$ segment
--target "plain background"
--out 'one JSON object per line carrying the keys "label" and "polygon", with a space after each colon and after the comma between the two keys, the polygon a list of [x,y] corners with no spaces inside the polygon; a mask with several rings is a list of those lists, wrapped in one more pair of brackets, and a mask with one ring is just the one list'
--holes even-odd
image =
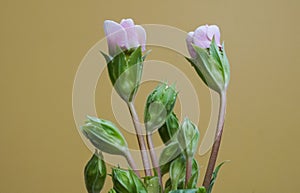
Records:
{"label": "plain background", "polygon": [[[299,140],[299,97],[300,66],[299,53],[300,48],[299,5],[299,0],[253,0],[249,1],[233,0],[197,0],[175,1],[167,0],[139,1],[135,0],[121,1],[91,1],[43,0],[11,1],[1,0],[0,5],[0,61],[1,65],[0,76],[1,93],[0,108],[1,125],[0,144],[0,193],[84,193],[83,168],[91,153],[81,140],[74,123],[72,112],[72,86],[76,71],[84,55],[96,42],[104,37],[102,25],[105,19],[119,20],[130,17],[140,24],[162,24],[174,26],[188,32],[203,24],[218,24],[222,31],[221,38],[226,41],[227,52],[231,66],[232,77],[228,97],[228,104],[226,126],[219,161],[230,159],[230,163],[226,164],[220,173],[214,193],[249,193],[298,192],[298,183],[300,171]],[[109,103],[103,102],[108,98],[97,91],[97,109],[100,115],[112,116],[104,109],[110,109]],[[186,61],[182,60],[186,66],[186,73],[200,86],[205,87]],[[205,169],[207,156],[201,159],[201,165]],[[142,103],[137,101],[140,114],[142,111]],[[153,52],[153,56],[160,57],[160,53]],[[106,188],[111,188],[109,183]]]}

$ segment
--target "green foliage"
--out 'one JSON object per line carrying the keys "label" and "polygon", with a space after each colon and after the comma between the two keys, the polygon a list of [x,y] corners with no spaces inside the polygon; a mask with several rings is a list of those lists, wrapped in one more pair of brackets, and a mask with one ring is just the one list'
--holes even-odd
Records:
{"label": "green foliage", "polygon": [[159,182],[159,178],[156,176],[148,176],[144,178],[144,183],[148,193],[157,193],[161,192],[161,188]]}
{"label": "green foliage", "polygon": [[179,123],[178,118],[177,118],[175,113],[173,112],[172,112],[169,117],[168,117],[163,125],[158,129],[160,137],[161,137],[162,141],[166,144],[171,143],[172,140],[173,142],[175,138],[176,140],[176,135],[179,128]]}
{"label": "green foliage", "polygon": [[89,193],[99,193],[102,189],[105,182],[106,176],[106,168],[105,163],[102,158],[102,155],[101,155],[96,152],[93,155],[85,167],[84,172],[84,176],[86,188],[88,192]]}
{"label": "green foliage", "polygon": [[88,116],[84,126],[80,127],[83,133],[97,149],[107,153],[120,155],[124,155],[128,152],[127,143],[121,132],[118,129],[112,122],[94,117],[92,117]]}
{"label": "green foliage", "polygon": [[147,190],[143,183],[135,173],[131,170],[126,170],[119,168],[114,168],[112,169],[112,173],[113,189],[118,193],[147,193]]}
{"label": "green foliage", "polygon": [[150,133],[159,128],[163,125],[168,117],[172,114],[175,104],[177,96],[178,93],[176,92],[175,87],[174,85],[170,86],[164,83],[162,83],[153,90],[148,97],[146,103],[144,114],[144,119],[146,130]]}
{"label": "green foliage", "polygon": [[227,162],[229,161],[225,161],[223,162],[216,167],[213,173],[209,188],[208,187],[207,193],[211,193],[212,191],[212,189],[216,181],[217,177],[219,171],[222,166],[223,165]]}
{"label": "green foliage", "polygon": [[183,189],[170,191],[169,193],[206,193],[206,191],[204,187],[201,187],[197,189]]}

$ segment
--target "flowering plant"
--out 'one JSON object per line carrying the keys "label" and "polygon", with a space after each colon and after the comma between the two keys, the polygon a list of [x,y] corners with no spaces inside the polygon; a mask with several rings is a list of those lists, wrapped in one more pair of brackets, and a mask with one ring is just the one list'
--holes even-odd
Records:
{"label": "flowering plant", "polygon": [[[89,193],[100,193],[103,187],[107,176],[107,170],[102,152],[123,157],[127,160],[128,168],[113,167],[110,174],[113,185],[109,193],[211,193],[219,170],[223,163],[215,167],[223,131],[226,103],[226,94],[230,78],[229,63],[225,51],[224,44],[220,44],[220,29],[215,25],[207,26],[201,26],[194,31],[187,34],[186,42],[191,58],[186,57],[206,85],[219,94],[220,98],[219,118],[213,147],[202,187],[198,185],[199,171],[199,164],[194,157],[198,146],[200,133],[196,125],[187,117],[180,123],[175,113],[174,108],[178,94],[174,85],[169,85],[161,82],[149,95],[146,101],[144,112],[145,129],[141,126],[134,103],[136,94],[140,84],[146,54],[142,55],[146,50],[146,31],[139,25],[135,25],[132,19],[124,19],[119,23],[108,20],[104,22],[104,29],[107,39],[109,54],[102,53],[106,60],[108,72],[112,85],[119,95],[127,105],[130,112],[140,150],[144,172],[139,171],[133,158],[128,148],[127,141],[119,129],[112,122],[95,117],[88,116],[85,124],[81,126],[81,131],[94,147],[96,151],[85,167],[84,173],[86,188]],[[157,129],[164,144],[164,148],[159,157],[155,154],[152,136]]]}

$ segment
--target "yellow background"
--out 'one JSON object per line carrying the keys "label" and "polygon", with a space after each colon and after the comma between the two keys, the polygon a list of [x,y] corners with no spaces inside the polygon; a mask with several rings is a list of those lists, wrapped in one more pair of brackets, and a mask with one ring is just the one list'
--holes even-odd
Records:
{"label": "yellow background", "polygon": [[[85,53],[99,40],[104,37],[102,24],[105,19],[119,20],[130,17],[140,24],[162,24],[174,26],[188,32],[203,24],[218,24],[222,30],[221,38],[226,41],[226,47],[231,66],[232,75],[228,97],[227,120],[219,160],[232,160],[223,167],[214,190],[215,193],[267,193],[282,192],[293,193],[299,191],[298,184],[300,171],[299,140],[299,102],[300,94],[299,89],[300,73],[299,52],[300,48],[299,5],[299,0],[264,0],[251,0],[247,1],[237,0],[199,0],[173,1],[169,0],[137,1],[89,1],[45,0],[7,1],[1,0],[0,5],[0,62],[1,66],[0,75],[1,92],[0,109],[1,124],[0,145],[0,193],[84,193],[83,168],[91,154],[80,138],[75,126],[72,113],[72,86],[77,68]],[[104,103],[105,97],[100,102],[101,93],[97,90],[97,109],[100,115],[110,108],[109,103]],[[196,84],[204,87],[187,62],[183,60],[186,71]],[[200,159],[202,168],[205,168],[207,156]],[[140,114],[142,111],[142,102],[137,100]]]}

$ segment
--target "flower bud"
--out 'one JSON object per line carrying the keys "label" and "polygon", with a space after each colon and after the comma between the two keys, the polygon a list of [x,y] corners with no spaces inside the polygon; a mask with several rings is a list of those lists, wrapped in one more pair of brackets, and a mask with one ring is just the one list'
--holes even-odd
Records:
{"label": "flower bud", "polygon": [[177,190],[179,184],[181,179],[184,179],[185,175],[185,160],[183,156],[179,157],[172,162],[170,166],[170,171],[169,171],[171,182],[172,190]]}
{"label": "flower bud", "polygon": [[160,137],[161,137],[162,141],[166,144],[170,143],[170,142],[174,141],[174,138],[176,138],[176,135],[179,128],[179,123],[178,118],[177,118],[175,113],[173,112],[172,112],[169,117],[168,117],[163,125],[158,129]]}
{"label": "flower bud", "polygon": [[114,189],[110,189],[108,193],[117,193]]}
{"label": "flower bud", "polygon": [[81,127],[81,129],[83,133],[97,149],[110,154],[121,155],[126,155],[128,152],[128,148],[127,143],[121,132],[118,129],[112,122],[94,117],[92,117],[88,116],[85,125]]}
{"label": "flower bud", "polygon": [[120,168],[114,168],[112,169],[112,173],[113,189],[118,193],[147,193],[147,191],[141,180],[140,180],[132,170],[124,170]]}
{"label": "flower bud", "polygon": [[102,158],[102,155],[101,155],[96,152],[97,153],[94,153],[92,157],[87,164],[84,170],[85,183],[88,193],[98,193],[102,190],[106,177],[106,168],[105,163]]}
{"label": "flower bud", "polygon": [[152,93],[148,96],[145,108],[144,116],[144,120],[147,132],[151,133],[152,132],[156,129],[160,128],[165,122],[172,112],[175,105],[176,99],[178,94],[175,90],[175,85],[169,86],[167,84],[163,83],[154,89]]}
{"label": "flower bud", "polygon": [[110,56],[114,56],[119,53],[118,52],[118,48],[120,48],[123,50],[128,50],[132,48],[136,48],[140,46],[142,47],[142,51],[145,51],[146,37],[146,33],[144,29],[144,28],[139,25],[135,25],[133,20],[131,19],[123,19],[120,23],[120,24],[110,20],[106,20],[104,23],[104,29],[107,39],[107,40],[109,51]]}
{"label": "flower bud", "polygon": [[220,32],[218,27],[214,25],[210,26],[206,25],[207,26],[201,26],[194,31],[196,32],[190,32],[186,39],[187,46],[190,54],[192,58],[186,58],[192,65],[194,67],[198,74],[207,86],[212,89],[219,93],[224,92],[227,88],[229,83],[230,75],[229,63],[226,55],[225,50],[224,43],[222,46],[220,43]]}
{"label": "flower bud", "polygon": [[157,193],[161,192],[161,189],[158,176],[147,176],[145,177],[144,178],[144,183],[147,190],[147,193]]}
{"label": "flower bud", "polygon": [[197,184],[199,176],[199,171],[200,169],[196,160],[194,159],[193,158],[192,167],[192,172],[191,177],[188,182],[187,185],[187,187],[185,187],[186,163],[186,159],[182,156],[181,156],[172,161],[170,168],[170,178],[172,186],[172,190],[188,188],[195,188]]}
{"label": "flower bud", "polygon": [[193,158],[197,148],[199,137],[199,132],[197,127],[187,118],[185,118],[182,124],[177,136],[178,142],[180,146],[186,157],[187,158]]}
{"label": "flower bud", "polygon": [[169,193],[206,193],[206,191],[204,187],[199,187],[201,188],[193,189],[183,189],[170,191]]}

